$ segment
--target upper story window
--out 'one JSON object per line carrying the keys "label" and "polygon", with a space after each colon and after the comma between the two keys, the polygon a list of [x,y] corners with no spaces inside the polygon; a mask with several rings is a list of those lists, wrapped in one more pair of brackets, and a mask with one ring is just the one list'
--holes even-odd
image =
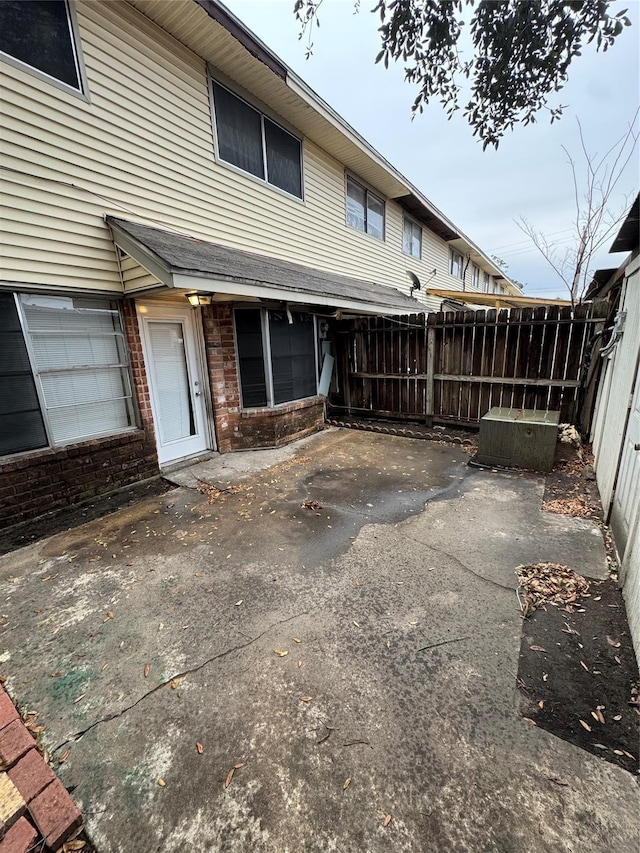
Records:
{"label": "upper story window", "polygon": [[0,55],[13,64],[27,68],[41,78],[56,82],[67,88],[81,94],[84,90],[79,52],[79,41],[75,35],[69,0],[0,0]]}
{"label": "upper story window", "polygon": [[255,108],[220,84],[213,81],[213,94],[218,155],[220,159],[298,198],[302,198],[301,140],[293,135]]}
{"label": "upper story window", "polygon": [[480,289],[480,270],[477,265],[473,264],[472,267],[472,288],[478,290]]}
{"label": "upper story window", "polygon": [[421,259],[422,241],[422,228],[409,218],[404,217],[403,232],[403,252],[418,259]]}
{"label": "upper story window", "polygon": [[462,280],[463,276],[463,255],[453,248],[450,248],[450,265],[449,270],[451,275]]}
{"label": "upper story window", "polygon": [[347,225],[384,241],[385,215],[385,205],[384,200],[349,176],[346,176],[346,217]]}
{"label": "upper story window", "polygon": [[482,288],[483,292],[487,293],[489,292],[490,282],[490,276],[487,272],[483,272],[483,283]]}

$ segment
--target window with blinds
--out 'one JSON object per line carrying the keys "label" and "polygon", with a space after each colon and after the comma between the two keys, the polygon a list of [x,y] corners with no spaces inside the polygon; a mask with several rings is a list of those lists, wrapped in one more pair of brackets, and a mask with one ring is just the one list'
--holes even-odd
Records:
{"label": "window with blinds", "polygon": [[22,294],[19,298],[31,354],[33,374],[39,387],[41,401],[52,444],[61,444],[125,430],[134,425],[132,393],[125,342],[117,302]]}
{"label": "window with blinds", "polygon": [[301,141],[261,112],[217,82],[212,83],[218,153],[220,159],[298,198],[302,198],[302,178]]}
{"label": "window with blinds", "polygon": [[263,309],[236,309],[235,322],[242,404],[244,408],[270,406],[317,395],[317,372],[315,322],[312,314],[297,312],[267,311]]}

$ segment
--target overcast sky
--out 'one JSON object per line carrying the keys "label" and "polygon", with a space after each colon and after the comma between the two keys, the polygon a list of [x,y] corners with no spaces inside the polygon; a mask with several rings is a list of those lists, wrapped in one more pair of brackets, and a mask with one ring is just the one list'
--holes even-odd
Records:
{"label": "overcast sky", "polygon": [[[587,48],[570,69],[570,79],[555,101],[568,106],[562,119],[551,126],[542,114],[539,123],[507,132],[497,151],[483,150],[460,114],[448,122],[439,105],[433,104],[412,122],[410,108],[416,92],[405,80],[401,65],[386,69],[373,63],[379,49],[378,18],[369,12],[374,0],[362,0],[360,13],[354,16],[352,0],[324,0],[320,15],[321,27],[314,32],[312,57],[305,60],[305,42],[299,40],[299,26],[293,15],[293,0],[225,0],[227,6],[301,77],[458,226],[488,254],[499,255],[508,265],[508,275],[525,283],[525,294],[567,297],[565,288],[513,220],[523,217],[564,246],[570,238],[575,211],[571,174],[562,145],[579,158],[579,140],[576,119],[580,120],[589,152],[602,154],[624,134],[640,102],[640,0],[611,4],[614,12],[627,7],[632,24],[606,54]],[[640,161],[636,150],[611,207],[617,211],[638,191]],[[625,256],[607,254],[611,240],[597,258],[594,268],[617,266]]]}

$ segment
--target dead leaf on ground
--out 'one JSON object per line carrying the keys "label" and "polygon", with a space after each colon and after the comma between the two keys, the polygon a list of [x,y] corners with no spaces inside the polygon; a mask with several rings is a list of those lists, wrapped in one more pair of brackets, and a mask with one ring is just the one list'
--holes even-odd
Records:
{"label": "dead leaf on ground", "polygon": [[109,662],[106,662],[102,665],[101,670],[102,671],[103,671],[109,667]]}
{"label": "dead leaf on ground", "polygon": [[293,641],[298,644],[302,642],[301,641],[300,638],[294,637],[293,636]]}
{"label": "dead leaf on ground", "polygon": [[588,593],[589,587],[588,581],[565,565],[543,562],[534,564],[517,566],[516,572],[520,585],[524,591],[521,607],[523,616],[528,616],[537,608],[547,603],[555,605],[573,603],[579,597]]}
{"label": "dead leaf on ground", "polygon": [[83,699],[86,694],[87,693],[82,693],[75,699],[74,700],[74,704],[77,703]]}
{"label": "dead leaf on ground", "polygon": [[201,754],[203,753],[204,749],[203,744],[199,742],[196,742],[196,748],[198,753]]}
{"label": "dead leaf on ground", "polygon": [[538,703],[538,707],[542,710],[544,707],[544,700],[540,700]]}
{"label": "dead leaf on ground", "polygon": [[283,657],[288,655],[290,653],[286,650],[278,649],[274,649],[274,654],[275,654],[280,657]]}
{"label": "dead leaf on ground", "polygon": [[243,599],[239,599],[241,600],[236,601],[234,606],[237,606],[235,607],[242,605],[243,601]]}
{"label": "dead leaf on ground", "polygon": [[114,618],[114,613],[111,611],[107,611],[107,613],[103,621],[104,622],[108,621]]}
{"label": "dead leaf on ground", "polygon": [[618,714],[613,717],[613,720],[618,721],[619,721],[622,719],[622,715],[620,714]]}
{"label": "dead leaf on ground", "polygon": [[580,665],[588,672],[589,672],[589,668],[588,666],[584,661],[580,660]]}
{"label": "dead leaf on ground", "polygon": [[174,690],[177,689],[180,684],[182,680],[182,679],[178,677],[174,677],[176,678],[171,679],[169,683],[170,688]]}
{"label": "dead leaf on ground", "polygon": [[150,670],[150,666],[147,662],[147,664],[145,664],[143,673],[145,678],[146,678],[149,676]]}
{"label": "dead leaf on ground", "polygon": [[387,814],[384,818],[382,824],[383,827],[387,827],[391,822],[392,820],[392,816],[391,814]]}
{"label": "dead leaf on ground", "polygon": [[533,645],[529,647],[532,651],[541,652],[546,652],[546,649],[540,646],[536,645]]}
{"label": "dead leaf on ground", "polygon": [[65,762],[69,756],[72,749],[68,748],[59,756],[58,761],[58,763],[61,764]]}
{"label": "dead leaf on ground", "polygon": [[235,771],[235,767],[234,767],[229,770],[224,782],[224,787],[225,789],[229,787],[232,781]]}
{"label": "dead leaf on ground", "polygon": [[297,663],[298,668],[301,668],[302,666],[302,661],[300,658]]}
{"label": "dead leaf on ground", "polygon": [[532,719],[527,717],[523,717],[523,720],[534,726],[537,726],[537,723]]}
{"label": "dead leaf on ground", "polygon": [[159,786],[164,788],[166,785],[166,783],[164,779],[160,778],[158,778],[157,783]]}
{"label": "dead leaf on ground", "polygon": [[81,839],[74,839],[76,840],[69,841],[64,844],[62,849],[64,853],[74,853],[81,850],[86,846],[86,842]]}
{"label": "dead leaf on ground", "polygon": [[350,777],[346,779],[343,784],[343,790],[345,790],[350,786],[351,782],[351,778]]}
{"label": "dead leaf on ground", "polygon": [[608,635],[607,636],[606,638],[609,645],[615,648],[620,648],[621,644],[620,642],[615,640]]}
{"label": "dead leaf on ground", "polygon": [[234,765],[233,769],[236,770],[240,769],[243,767],[245,763],[243,762],[238,762]]}
{"label": "dead leaf on ground", "polygon": [[591,726],[586,722],[581,719],[579,721],[583,728],[588,731],[591,732],[592,730]]}
{"label": "dead leaf on ground", "polygon": [[311,701],[312,697],[310,696],[301,696],[300,699],[301,702],[305,702],[306,703]]}
{"label": "dead leaf on ground", "polygon": [[592,716],[599,722],[604,725],[605,723],[605,719],[600,708],[597,708],[595,712],[591,712]]}

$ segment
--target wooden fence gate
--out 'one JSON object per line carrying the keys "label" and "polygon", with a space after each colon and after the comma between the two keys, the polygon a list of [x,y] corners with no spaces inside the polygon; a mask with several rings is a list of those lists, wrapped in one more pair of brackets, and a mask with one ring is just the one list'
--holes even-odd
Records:
{"label": "wooden fence gate", "polygon": [[559,410],[561,422],[576,423],[585,367],[597,328],[602,329],[603,319],[589,304],[574,307],[549,307],[415,314],[392,318],[366,317],[333,322],[332,336],[336,352],[336,376],[329,399],[331,410],[357,415],[467,425],[476,424],[491,407],[500,406],[516,409]]}

